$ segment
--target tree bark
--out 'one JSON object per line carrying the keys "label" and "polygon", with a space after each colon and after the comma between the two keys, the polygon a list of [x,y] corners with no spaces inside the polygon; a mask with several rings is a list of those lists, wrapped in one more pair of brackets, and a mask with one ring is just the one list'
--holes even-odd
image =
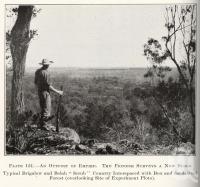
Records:
{"label": "tree bark", "polygon": [[192,134],[192,143],[195,144],[195,133],[196,133],[195,129],[196,131],[195,126],[195,94],[193,88],[191,87],[189,91],[190,103],[190,110],[192,118],[192,129],[193,127]]}
{"label": "tree bark", "polygon": [[26,56],[30,40],[31,40],[30,35],[30,24],[33,12],[33,6],[19,6],[17,19],[13,28],[12,27],[11,36],[11,41],[10,46],[13,63],[13,70],[12,85],[11,106],[11,125],[14,126],[20,123],[20,118],[23,114],[25,109],[23,95],[23,79],[25,68]]}

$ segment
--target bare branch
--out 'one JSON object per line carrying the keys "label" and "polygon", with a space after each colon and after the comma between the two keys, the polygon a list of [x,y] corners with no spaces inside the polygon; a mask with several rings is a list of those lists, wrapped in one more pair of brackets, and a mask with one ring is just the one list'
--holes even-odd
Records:
{"label": "bare branch", "polygon": [[176,12],[176,8],[177,8],[175,4],[175,8],[173,17],[174,31],[174,37],[173,50],[173,58],[176,58],[175,54],[176,48],[176,28],[175,30],[176,24],[175,18]]}
{"label": "bare branch", "polygon": [[166,47],[166,48],[168,51],[169,52],[169,56],[176,66],[179,73],[187,89],[188,89],[188,84],[186,79],[178,63],[175,58],[173,58],[172,54],[169,50],[167,44],[167,40],[165,45]]}

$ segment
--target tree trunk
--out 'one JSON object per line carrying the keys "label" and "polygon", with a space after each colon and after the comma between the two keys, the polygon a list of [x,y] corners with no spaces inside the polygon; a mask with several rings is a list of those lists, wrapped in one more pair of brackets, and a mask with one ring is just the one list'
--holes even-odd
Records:
{"label": "tree trunk", "polygon": [[20,123],[20,118],[22,115],[25,109],[23,97],[23,79],[25,68],[25,66],[26,56],[30,40],[30,23],[33,12],[33,6],[19,6],[17,19],[13,28],[12,27],[11,36],[11,41],[10,46],[13,63],[13,70],[12,85],[11,106],[11,122],[12,126]]}
{"label": "tree trunk", "polygon": [[193,88],[191,87],[190,91],[189,89],[190,104],[190,110],[192,118],[192,129],[193,127],[192,136],[192,143],[195,144],[195,94],[194,96],[195,93]]}

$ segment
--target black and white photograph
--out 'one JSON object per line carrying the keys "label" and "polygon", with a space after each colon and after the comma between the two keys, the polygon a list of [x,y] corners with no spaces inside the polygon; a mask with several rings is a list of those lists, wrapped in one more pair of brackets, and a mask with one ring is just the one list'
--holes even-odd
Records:
{"label": "black and white photograph", "polygon": [[125,156],[158,156],[195,155],[196,131],[196,100],[197,42],[197,4],[188,4],[181,3],[177,4],[50,4],[5,4],[5,48],[4,52],[5,76],[5,97],[4,152],[5,156],[25,155],[30,156],[63,156],[74,155],[89,156],[105,155],[110,156],[114,155]]}

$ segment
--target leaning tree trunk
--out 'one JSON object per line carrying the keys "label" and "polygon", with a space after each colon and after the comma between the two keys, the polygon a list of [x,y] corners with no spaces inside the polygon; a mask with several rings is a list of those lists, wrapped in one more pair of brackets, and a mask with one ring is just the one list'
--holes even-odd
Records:
{"label": "leaning tree trunk", "polygon": [[12,27],[11,36],[11,41],[10,46],[13,64],[13,70],[12,85],[11,106],[11,122],[12,126],[20,123],[20,118],[23,113],[25,109],[23,97],[23,79],[25,68],[25,66],[26,56],[30,40],[31,40],[30,35],[30,22],[32,17],[33,11],[33,6],[19,6],[17,19],[13,28]]}

